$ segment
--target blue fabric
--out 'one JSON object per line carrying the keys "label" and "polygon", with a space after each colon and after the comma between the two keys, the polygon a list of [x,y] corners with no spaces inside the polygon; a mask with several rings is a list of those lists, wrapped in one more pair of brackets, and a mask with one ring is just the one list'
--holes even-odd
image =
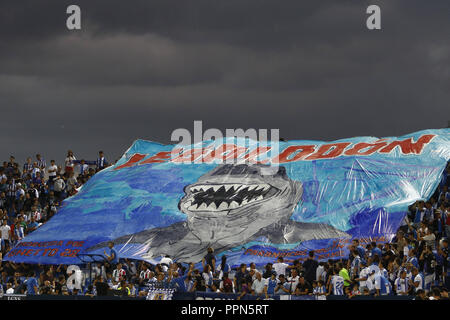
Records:
{"label": "blue fabric", "polygon": [[[241,263],[255,262],[258,266],[274,261],[278,255],[283,255],[288,263],[298,259],[306,258],[309,250],[321,250],[317,255],[318,260],[336,259],[348,256],[348,243],[353,238],[375,239],[381,243],[392,239],[406,214],[408,206],[416,201],[429,198],[440,182],[442,173],[450,157],[450,129],[420,131],[400,137],[389,137],[382,139],[374,137],[358,137],[329,142],[296,140],[280,142],[277,152],[274,144],[269,143],[274,153],[260,151],[261,143],[247,139],[247,150],[238,156],[242,158],[259,152],[259,156],[252,159],[273,166],[282,166],[285,171],[285,178],[292,183],[301,183],[302,189],[301,197],[289,212],[289,225],[302,223],[326,225],[346,234],[345,236],[288,242],[274,241],[261,229],[260,236],[215,253],[218,262],[223,254],[228,257],[227,262],[233,267]],[[187,214],[179,208],[180,201],[186,194],[185,187],[196,183],[203,176],[220,167],[220,160],[191,163],[175,163],[176,155],[169,153],[176,147],[137,139],[116,164],[97,173],[86,183],[76,195],[64,200],[58,213],[47,222],[22,240],[4,257],[4,261],[50,264],[81,264],[76,256],[101,243],[105,246],[88,252],[102,254],[106,247],[106,241],[134,235],[147,230],[160,230],[188,221]],[[145,243],[125,242],[115,245],[119,257],[153,262],[156,258],[147,258],[146,254],[150,248]],[[227,138],[223,141],[205,141],[185,147],[183,155],[195,153],[199,150],[206,155],[223,144],[235,144],[244,140]],[[273,212],[270,201],[260,210]],[[222,183],[227,182],[227,176],[223,176]],[[140,158],[134,164],[129,161]],[[187,250],[194,252],[195,248]]]}

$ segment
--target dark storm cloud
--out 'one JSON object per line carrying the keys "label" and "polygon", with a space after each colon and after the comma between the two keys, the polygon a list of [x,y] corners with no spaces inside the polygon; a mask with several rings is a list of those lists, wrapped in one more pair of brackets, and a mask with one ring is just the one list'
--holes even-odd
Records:
{"label": "dark storm cloud", "polygon": [[[116,159],[137,138],[151,139],[168,143],[172,129],[180,127],[191,129],[195,120],[203,120],[205,128],[279,128],[283,137],[290,139],[334,139],[357,135],[397,135],[421,129],[446,126],[450,83],[449,1],[395,1],[240,1],[207,0],[203,1],[10,1],[0,3],[0,96],[2,135],[0,139],[2,160],[12,153],[22,162],[25,156],[39,152],[60,161],[69,147],[80,157],[94,158],[100,148]],[[65,9],[70,4],[78,4],[82,10],[82,31],[70,32],[65,27]],[[382,31],[368,31],[365,26],[367,4],[379,4],[382,9]]]}

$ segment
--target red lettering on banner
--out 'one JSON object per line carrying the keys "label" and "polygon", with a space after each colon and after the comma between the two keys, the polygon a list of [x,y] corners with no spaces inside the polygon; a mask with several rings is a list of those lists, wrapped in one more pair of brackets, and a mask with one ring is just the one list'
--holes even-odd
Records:
{"label": "red lettering on banner", "polygon": [[413,143],[411,138],[406,139],[402,141],[394,141],[392,142],[387,146],[379,151],[379,153],[390,153],[395,147],[399,146],[403,154],[411,154],[409,153],[419,154],[421,153],[423,149],[425,144],[429,143],[435,136],[435,135],[430,134],[428,135],[424,135],[419,138],[416,143]]}
{"label": "red lettering on banner", "polygon": [[[350,156],[355,155],[362,156],[366,155],[370,155],[376,152],[388,144],[384,139],[380,140],[375,141],[377,142],[371,143],[358,143],[356,144],[351,148],[345,151],[344,154]],[[365,149],[368,149],[365,151],[361,151]]]}
{"label": "red lettering on banner", "polygon": [[327,144],[320,146],[320,147],[317,152],[313,154],[306,158],[306,160],[311,160],[326,159],[335,158],[341,155],[346,147],[352,143],[333,143],[331,144]]}
{"label": "red lettering on banner", "polygon": [[203,157],[202,162],[207,163],[211,163],[215,161],[213,160],[219,160],[225,162],[226,160],[233,159],[237,159],[247,151],[247,148],[243,147],[238,147],[237,145],[233,144],[222,144],[222,145],[206,154]]}
{"label": "red lettering on banner", "polygon": [[47,255],[49,257],[53,257],[58,251],[58,249],[51,249]]}
{"label": "red lettering on banner", "polygon": [[203,148],[195,148],[193,149],[189,149],[185,151],[180,155],[172,159],[171,158],[171,162],[178,163],[185,163],[183,162],[191,163],[193,162],[199,157],[203,154]]}
{"label": "red lettering on banner", "polygon": [[257,147],[257,148],[246,155],[245,156],[244,158],[245,160],[250,162],[251,163],[263,164],[268,162],[268,160],[258,161],[254,159],[261,155],[267,153],[270,149],[271,151],[271,147]]}
{"label": "red lettering on banner", "polygon": [[171,157],[172,153],[178,153],[183,150],[181,149],[174,149],[173,151],[161,152],[159,152],[155,155],[151,157],[140,162],[139,165],[143,165],[153,163],[163,163],[168,161]]}
{"label": "red lettering on banner", "polygon": [[69,256],[70,257],[76,257],[79,251],[80,253],[80,250],[79,249],[75,249],[73,250],[72,251]]}
{"label": "red lettering on banner", "polygon": [[70,249],[65,249],[64,251],[60,253],[61,258],[62,257],[66,257],[70,254],[72,250]]}
{"label": "red lettering on banner", "polygon": [[137,154],[133,154],[127,162],[115,168],[114,170],[118,170],[124,168],[130,167],[134,165],[140,161],[148,155],[149,154],[145,154],[135,153]]}
{"label": "red lettering on banner", "polygon": [[[273,163],[284,163],[297,161],[302,160],[307,156],[314,152],[315,150],[315,145],[301,145],[299,146],[290,146],[283,150],[278,156],[273,159]],[[291,159],[287,159],[293,155],[294,155]]]}

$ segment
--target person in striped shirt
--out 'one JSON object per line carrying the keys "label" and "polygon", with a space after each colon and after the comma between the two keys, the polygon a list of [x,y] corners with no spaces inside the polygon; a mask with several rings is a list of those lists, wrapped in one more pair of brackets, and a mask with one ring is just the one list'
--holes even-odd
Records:
{"label": "person in striped shirt", "polygon": [[32,159],[33,158],[29,157],[28,156],[27,161],[23,166],[23,174],[31,174],[33,169],[33,166]]}
{"label": "person in striped shirt", "polygon": [[323,281],[319,280],[319,281],[314,280],[312,285],[313,289],[312,293],[314,296],[316,300],[326,300],[326,289],[324,285]]}
{"label": "person in striped shirt", "polygon": [[407,259],[406,260],[407,263],[411,263],[415,268],[419,268],[418,260],[416,256],[416,250],[417,249],[413,248],[409,250]]}
{"label": "person in striped shirt", "polygon": [[403,269],[400,273],[400,277],[395,280],[394,284],[394,288],[397,295],[408,295],[410,287],[409,286],[409,282],[406,276],[406,271],[404,270]]}
{"label": "person in striped shirt", "polygon": [[113,270],[112,276],[115,282],[118,283],[123,280],[125,280],[126,274],[125,270],[122,268],[122,264],[120,263],[118,263],[117,266],[117,268]]}
{"label": "person in striped shirt", "polygon": [[360,272],[360,267],[362,259],[361,258],[359,254],[359,252],[356,248],[352,250],[352,254],[353,258],[350,267],[350,278],[353,280],[358,277],[358,276]]}
{"label": "person in striped shirt", "polygon": [[344,294],[344,278],[338,274],[340,273],[335,269],[332,270],[332,274],[333,276],[331,278],[329,288],[329,292],[333,292],[333,295],[339,295],[343,296]]}
{"label": "person in striped shirt", "polygon": [[389,295],[391,292],[391,286],[389,282],[380,272],[376,272],[375,270],[372,270],[368,280],[372,283],[373,287],[373,292],[375,296],[385,295]]}
{"label": "person in striped shirt", "polygon": [[45,172],[46,164],[45,160],[42,158],[40,154],[36,154],[36,161],[38,165],[38,168],[42,171],[40,172]]}

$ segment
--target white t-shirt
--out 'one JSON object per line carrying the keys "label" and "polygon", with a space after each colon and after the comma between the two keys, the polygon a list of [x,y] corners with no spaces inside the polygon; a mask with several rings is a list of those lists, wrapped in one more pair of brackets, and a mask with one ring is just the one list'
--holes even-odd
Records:
{"label": "white t-shirt", "polygon": [[[56,176],[57,167],[56,165],[52,165],[48,168],[49,176]],[[51,172],[52,171],[54,172]]]}
{"label": "white t-shirt", "polygon": [[317,281],[321,280],[321,276],[324,271],[324,267],[320,265],[319,265],[316,270],[316,279]]}
{"label": "white t-shirt", "polygon": [[67,157],[65,160],[65,166],[68,167],[72,167],[75,165],[71,162],[74,160],[75,160],[77,159],[73,156],[69,156],[71,157]]}
{"label": "white t-shirt", "polygon": [[255,292],[255,293],[259,295],[264,293],[264,288],[266,284],[266,282],[265,280],[261,278],[261,280],[256,279],[253,281],[252,288]]}
{"label": "white t-shirt", "polygon": [[[359,274],[359,278],[366,278],[366,280],[369,274],[369,268],[367,267],[361,270]],[[360,287],[367,287],[367,281],[363,280],[361,281],[360,282]]]}
{"label": "white t-shirt", "polygon": [[9,240],[10,238],[10,226],[6,225],[2,225],[0,228],[1,234],[1,238],[4,240]]}
{"label": "white t-shirt", "polygon": [[286,269],[288,266],[288,264],[281,262],[282,263],[277,263],[273,264],[273,268],[275,271],[277,276],[279,276],[281,274],[285,275]]}

